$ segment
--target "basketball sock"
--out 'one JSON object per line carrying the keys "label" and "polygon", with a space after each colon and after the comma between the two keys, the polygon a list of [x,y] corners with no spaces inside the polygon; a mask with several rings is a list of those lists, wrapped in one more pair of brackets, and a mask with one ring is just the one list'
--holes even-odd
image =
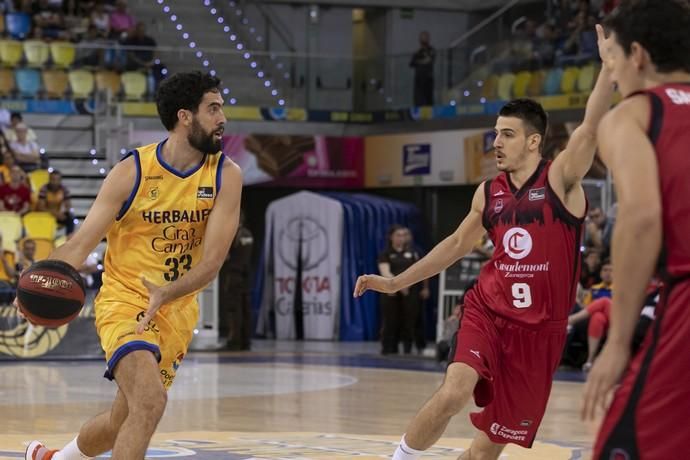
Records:
{"label": "basketball sock", "polygon": [[90,457],[82,453],[79,449],[77,443],[77,437],[76,437],[62,449],[53,456],[52,460],[90,460],[95,457]]}
{"label": "basketball sock", "polygon": [[408,446],[405,441],[405,437],[404,434],[391,460],[416,460],[422,455],[423,451],[414,449]]}

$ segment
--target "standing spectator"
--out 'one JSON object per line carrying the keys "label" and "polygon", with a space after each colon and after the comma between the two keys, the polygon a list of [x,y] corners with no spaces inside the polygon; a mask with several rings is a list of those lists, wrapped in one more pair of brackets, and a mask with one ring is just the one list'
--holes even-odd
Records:
{"label": "standing spectator", "polygon": [[123,35],[127,33],[136,26],[135,19],[131,16],[127,10],[127,4],[126,0],[117,0],[114,11],[110,14],[110,30],[111,38],[118,39],[124,38]]}
{"label": "standing spectator", "polygon": [[[391,294],[382,294],[380,297],[382,316],[381,336],[382,340],[382,354],[398,354],[398,343],[402,341],[405,354],[411,354],[420,305],[420,283]],[[412,249],[407,246],[407,229],[399,225],[393,225],[388,233],[388,244],[386,249],[379,255],[378,262],[379,271],[382,276],[390,278],[401,273],[419,260],[419,255]]]}
{"label": "standing spectator", "polygon": [[97,0],[90,15],[90,23],[95,26],[98,31],[100,36],[104,38],[108,38],[110,34],[110,17],[108,13],[105,9],[104,4],[102,0]]}
{"label": "standing spectator", "polygon": [[58,224],[65,227],[67,236],[74,232],[74,217],[71,212],[71,203],[70,194],[67,188],[61,183],[62,177],[60,171],[54,170],[49,174],[49,183],[42,186],[39,192],[37,206],[37,210],[51,213],[55,217]]}
{"label": "standing spectator", "polygon": [[154,50],[157,45],[154,39],[146,34],[146,27],[143,22],[139,22],[123,43],[124,46],[135,48],[127,50],[127,59],[126,70],[150,70],[154,64]]}
{"label": "standing spectator", "polygon": [[240,216],[240,224],[228,254],[219,274],[221,286],[221,314],[226,317],[225,325],[227,325],[228,348],[234,350],[249,350],[251,345],[250,275],[250,262],[254,242],[253,235],[244,223],[244,212]]}
{"label": "standing spectator", "polygon": [[[11,112],[9,119],[9,125],[3,131],[4,136],[7,142],[12,142],[17,140],[17,135],[15,130],[17,125],[24,123],[22,115],[20,112]],[[30,141],[37,141],[37,136],[33,129],[27,126],[27,139]]]}
{"label": "standing spectator", "polygon": [[13,166],[11,170],[11,178],[9,183],[0,186],[0,210],[16,212],[23,215],[30,210],[31,191],[28,185],[26,185],[25,174],[18,166]]}
{"label": "standing spectator", "polygon": [[414,80],[414,105],[418,106],[433,105],[434,75],[434,63],[436,54],[435,50],[430,44],[430,34],[426,31],[422,31],[419,36],[420,47],[413,55],[409,65],[415,69]]}
{"label": "standing spectator", "polygon": [[29,172],[39,168],[41,161],[38,144],[34,141],[28,140],[28,129],[27,125],[23,123],[20,123],[15,126],[15,130],[17,137],[16,141],[10,142],[9,146],[14,153],[18,165],[25,171]]}
{"label": "standing spectator", "polygon": [[[419,300],[418,317],[415,325],[414,342],[419,354],[423,354],[426,347],[426,301],[430,298],[429,280],[425,280],[421,283],[423,288],[419,292]],[[418,252],[414,242],[412,233],[410,229],[405,228],[407,236],[405,245],[408,250],[415,252],[421,259],[421,253]]]}
{"label": "standing spectator", "polygon": [[36,244],[34,240],[29,238],[27,238],[22,241],[21,250],[18,257],[16,265],[16,273],[20,273],[35,263]]}

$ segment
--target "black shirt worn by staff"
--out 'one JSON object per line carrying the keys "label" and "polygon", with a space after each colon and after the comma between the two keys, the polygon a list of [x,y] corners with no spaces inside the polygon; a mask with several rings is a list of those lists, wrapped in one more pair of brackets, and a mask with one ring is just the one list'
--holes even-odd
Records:
{"label": "black shirt worn by staff", "polygon": [[381,253],[378,258],[378,263],[389,263],[391,274],[395,276],[403,272],[420,259],[419,255],[415,250],[404,249],[401,251],[397,251],[394,249],[389,249]]}

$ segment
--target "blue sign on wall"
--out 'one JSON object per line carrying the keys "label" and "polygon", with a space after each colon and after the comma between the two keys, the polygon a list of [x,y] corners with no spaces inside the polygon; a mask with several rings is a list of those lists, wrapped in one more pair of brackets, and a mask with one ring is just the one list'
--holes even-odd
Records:
{"label": "blue sign on wall", "polygon": [[431,173],[431,144],[408,144],[403,146],[403,175],[427,175]]}

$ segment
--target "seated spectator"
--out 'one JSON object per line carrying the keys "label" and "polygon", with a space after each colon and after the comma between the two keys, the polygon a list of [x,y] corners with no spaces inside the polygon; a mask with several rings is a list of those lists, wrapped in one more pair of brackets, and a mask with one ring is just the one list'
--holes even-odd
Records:
{"label": "seated spectator", "polygon": [[34,240],[29,238],[27,238],[22,241],[21,250],[17,259],[16,267],[15,269],[17,274],[21,273],[26,269],[35,263],[36,244]]}
{"label": "seated spectator", "polygon": [[127,4],[126,0],[117,0],[114,11],[110,14],[110,37],[116,39],[126,38],[125,35],[136,26],[136,21],[129,13],[127,10]]}
{"label": "seated spectator", "polygon": [[598,249],[601,253],[602,257],[607,257],[609,253],[614,220],[605,214],[601,207],[595,207],[589,211],[585,224],[585,235],[584,242],[585,246]]}
{"label": "seated spectator", "polygon": [[38,5],[38,10],[33,16],[34,25],[42,31],[42,37],[33,37],[37,39],[43,38],[52,39],[69,39],[69,34],[65,26],[64,16],[61,11],[62,7],[61,3],[57,5],[48,0],[39,0]]}
{"label": "seated spectator", "polygon": [[98,31],[100,36],[107,39],[110,35],[110,16],[105,9],[103,1],[97,0],[90,15],[90,23],[95,26]]}
{"label": "seated spectator", "polygon": [[0,186],[0,211],[10,211],[18,213],[22,215],[30,210],[31,192],[30,188],[26,183],[25,173],[17,166],[13,166],[11,170],[11,175],[10,182]]}
{"label": "seated spectator", "polygon": [[14,153],[17,163],[24,171],[29,172],[39,168],[41,164],[41,159],[38,144],[34,141],[27,140],[28,128],[24,123],[20,123],[15,126],[15,131],[17,136],[17,140],[10,142],[9,146]]}
{"label": "seated spectator", "polygon": [[[3,130],[4,137],[7,142],[12,142],[17,140],[17,135],[15,130],[17,125],[24,123],[22,115],[20,112],[12,112],[10,115],[10,122],[9,126],[5,127]],[[37,141],[37,137],[35,131],[27,126],[27,140],[32,141]]]}
{"label": "seated spectator", "polygon": [[0,184],[9,184],[11,180],[11,171],[12,167],[16,166],[16,161],[13,154],[10,150],[7,149],[2,152],[2,162],[0,165]]}
{"label": "seated spectator", "polygon": [[16,270],[15,269],[15,256],[14,251],[6,250],[3,245],[3,236],[0,232],[0,289],[13,287],[15,283]]}
{"label": "seated spectator", "polygon": [[585,249],[583,256],[583,261],[581,271],[580,283],[584,289],[590,289],[592,286],[601,282],[600,274],[601,266],[601,256],[599,250],[592,248]]}
{"label": "seated spectator", "polygon": [[604,297],[611,298],[612,294],[613,274],[612,265],[610,261],[607,259],[602,262],[599,275],[602,282],[592,285],[585,297],[583,303],[584,305],[588,305],[598,299]]}
{"label": "seated spectator", "polygon": [[67,188],[61,183],[62,177],[59,171],[55,170],[49,174],[49,183],[41,187],[38,197],[37,210],[51,213],[60,225],[65,227],[67,236],[74,232],[74,218],[71,212],[71,205],[70,194]]}
{"label": "seated spectator", "polygon": [[150,70],[154,64],[154,49],[157,45],[154,39],[146,35],[146,25],[140,21],[122,44],[127,47],[131,47],[134,49],[127,49],[127,59],[126,70]]}
{"label": "seated spectator", "polygon": [[110,42],[102,37],[95,25],[90,24],[87,29],[84,37],[77,45],[75,60],[75,66],[81,66],[98,67],[103,66],[104,60],[105,46],[112,42]]}

